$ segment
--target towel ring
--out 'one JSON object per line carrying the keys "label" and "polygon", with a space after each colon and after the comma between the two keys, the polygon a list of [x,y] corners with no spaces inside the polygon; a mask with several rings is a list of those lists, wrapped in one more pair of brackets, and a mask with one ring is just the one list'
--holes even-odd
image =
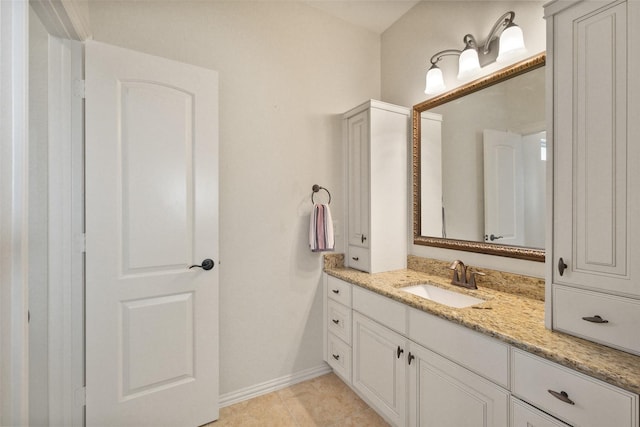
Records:
{"label": "towel ring", "polygon": [[321,190],[325,190],[328,195],[329,199],[328,204],[330,204],[331,200],[331,195],[329,191],[327,189],[316,184],[314,184],[312,188],[313,192],[311,196],[311,202],[315,204],[314,198],[314,194],[320,191]]}

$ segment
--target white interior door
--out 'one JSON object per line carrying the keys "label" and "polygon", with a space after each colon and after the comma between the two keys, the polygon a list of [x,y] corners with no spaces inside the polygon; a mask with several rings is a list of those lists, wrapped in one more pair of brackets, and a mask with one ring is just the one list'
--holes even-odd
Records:
{"label": "white interior door", "polygon": [[[216,72],[96,42],[87,42],[86,47],[86,411],[87,426],[155,425],[197,426],[218,418],[218,118]],[[187,268],[208,258],[216,261],[214,269]]]}
{"label": "white interior door", "polygon": [[485,241],[489,243],[495,243],[520,246],[524,244],[524,200],[522,139],[521,135],[510,132],[486,129],[483,133],[484,157],[484,186],[485,208]]}

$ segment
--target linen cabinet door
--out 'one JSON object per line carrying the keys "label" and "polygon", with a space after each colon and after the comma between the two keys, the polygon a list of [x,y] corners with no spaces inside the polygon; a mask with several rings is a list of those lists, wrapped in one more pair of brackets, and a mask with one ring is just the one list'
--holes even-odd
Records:
{"label": "linen cabinet door", "polygon": [[353,315],[353,360],[352,375],[353,387],[388,421],[397,426],[404,426],[406,422],[406,395],[407,339],[355,311]]}
{"label": "linen cabinet door", "polygon": [[348,215],[348,244],[353,246],[369,248],[369,222],[370,190],[369,186],[370,176],[370,163],[369,159],[370,145],[370,133],[369,110],[366,110],[346,119],[347,147]]}
{"label": "linen cabinet door", "polygon": [[465,427],[507,427],[509,423],[509,392],[488,380],[421,346],[411,343],[408,356],[409,368],[409,426]]}
{"label": "linen cabinet door", "polygon": [[637,119],[640,113],[636,99],[640,94],[637,72],[640,55],[640,33],[636,30],[639,6],[636,1],[583,1],[558,12],[549,21],[553,27],[553,137],[553,243],[549,266],[554,283],[640,297],[640,264],[632,261],[640,257],[640,225],[637,213],[640,209],[640,200],[637,196],[640,170],[632,161],[640,156]]}

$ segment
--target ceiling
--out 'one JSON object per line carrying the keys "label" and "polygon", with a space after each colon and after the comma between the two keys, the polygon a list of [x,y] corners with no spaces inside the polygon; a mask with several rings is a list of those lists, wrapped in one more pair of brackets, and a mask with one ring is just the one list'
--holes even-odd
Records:
{"label": "ceiling", "polygon": [[348,22],[368,29],[378,34],[381,34],[410,9],[421,0],[302,0],[311,6],[324,11]]}

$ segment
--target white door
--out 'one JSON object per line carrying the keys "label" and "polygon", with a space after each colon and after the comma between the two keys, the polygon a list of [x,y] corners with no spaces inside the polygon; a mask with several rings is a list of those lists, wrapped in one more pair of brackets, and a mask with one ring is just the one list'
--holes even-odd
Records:
{"label": "white door", "polygon": [[524,244],[524,202],[523,169],[521,136],[514,133],[488,129],[483,131],[484,155],[485,237],[486,242],[520,246]]}
{"label": "white door", "polygon": [[[218,418],[218,133],[217,72],[94,42],[86,43],[86,426],[137,426],[146,425],[197,426]],[[216,260],[214,269],[187,268],[206,259]]]}

